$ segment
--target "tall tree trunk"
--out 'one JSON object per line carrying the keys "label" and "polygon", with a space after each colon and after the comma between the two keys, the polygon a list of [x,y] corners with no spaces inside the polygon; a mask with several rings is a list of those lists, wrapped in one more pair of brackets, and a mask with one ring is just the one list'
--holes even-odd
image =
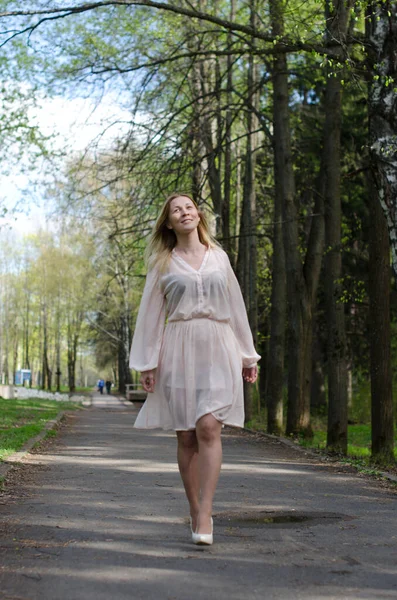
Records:
{"label": "tall tree trunk", "polygon": [[75,372],[77,352],[78,342],[78,337],[73,331],[73,323],[70,315],[68,315],[67,332],[67,357],[68,379],[68,386],[70,392],[75,392],[76,387],[76,383]]}
{"label": "tall tree trunk", "polygon": [[312,413],[318,414],[320,413],[325,414],[327,407],[327,402],[325,384],[325,376],[323,351],[321,345],[317,323],[315,320],[313,327],[312,363],[311,391],[310,393],[311,399],[310,404]]}
{"label": "tall tree trunk", "polygon": [[369,3],[366,24],[367,28],[366,32],[369,69],[371,76],[369,88],[369,122],[371,165],[375,179],[379,200],[386,217],[389,233],[393,270],[397,281],[397,129],[397,104],[395,91],[397,80],[397,3],[390,0],[379,0]]}
{"label": "tall tree trunk", "polygon": [[58,291],[58,302],[57,311],[56,334],[56,391],[60,393],[61,373],[61,330],[60,332],[61,327],[60,302],[60,291]]}
{"label": "tall tree trunk", "polygon": [[[196,101],[193,108],[194,114],[192,121],[190,136],[190,149],[192,165],[192,191],[193,197],[197,204],[201,206],[203,199],[203,189],[204,175],[203,162],[204,150],[200,135],[200,120],[199,113],[200,109],[198,101]],[[197,75],[198,69],[193,66],[191,78],[193,91],[199,89],[199,81],[197,81]]]}
{"label": "tall tree trunk", "polygon": [[[233,63],[232,56],[228,54],[227,61],[227,81],[226,100],[227,106],[225,118],[225,132],[224,155],[224,188],[222,208],[222,231],[223,247],[228,254],[233,265],[234,263],[234,247],[231,242],[230,221],[231,191],[232,167],[232,143],[231,139],[232,127],[232,112],[231,108],[232,100],[233,78]],[[230,19],[233,23],[235,16],[235,0],[230,0]],[[228,32],[228,46],[231,46],[232,40],[232,33]]]}
{"label": "tall tree trunk", "polygon": [[57,336],[56,349],[56,391],[60,393],[61,379],[61,372],[60,367],[61,367],[60,346],[60,340]]}
{"label": "tall tree trunk", "polygon": [[76,331],[73,337],[73,360],[72,364],[73,368],[73,375],[74,389],[75,391],[76,385],[76,367],[78,356],[79,332],[78,334]]}
{"label": "tall tree trunk", "polygon": [[8,289],[8,285],[5,291],[5,302],[4,321],[5,339],[4,350],[3,373],[3,383],[8,385],[9,381],[9,327],[8,316],[9,312]]}
{"label": "tall tree trunk", "polygon": [[52,372],[50,366],[48,355],[48,332],[47,311],[47,307],[45,302],[44,302],[42,311],[43,315],[42,325],[43,327],[43,374],[42,389],[46,389],[51,391],[52,383]]}
{"label": "tall tree trunk", "polygon": [[[113,365],[112,368],[113,381],[114,387],[118,389],[118,372],[117,365]],[[135,382],[138,383],[138,382],[139,381]],[[137,375],[138,377],[138,374]]]}
{"label": "tall tree trunk", "polygon": [[[216,235],[222,235],[222,212],[223,208],[220,159],[221,146],[220,145],[221,133],[220,129],[222,121],[220,110],[220,74],[215,56],[208,56],[204,59],[197,57],[194,62],[190,77],[192,93],[194,100],[193,109],[194,113],[191,140],[193,151],[193,183],[195,200],[199,202],[202,196],[203,178],[203,164],[207,164],[206,177],[209,188],[214,211],[216,216]],[[188,47],[194,52],[202,50],[202,42],[200,36],[195,35],[195,31],[189,22],[191,40]],[[205,0],[196,0],[197,10],[205,10],[206,4]],[[215,95],[215,101],[211,95]]]}
{"label": "tall tree trunk", "polygon": [[[341,250],[341,225],[342,215],[340,181],[341,96],[341,77],[332,66],[327,78],[325,97],[324,155],[325,177],[325,235],[326,239],[325,278],[326,315],[328,336],[327,343],[328,387],[328,418],[327,447],[332,450],[344,453],[347,451],[347,368],[344,305],[340,300],[341,296],[342,263]],[[328,40],[339,40],[342,44],[346,36],[349,19],[349,3],[339,0],[332,4],[327,0],[326,9],[327,36]]]}
{"label": "tall tree trunk", "polygon": [[126,389],[126,384],[132,383],[131,371],[129,367],[129,352],[128,354],[129,346],[128,323],[128,313],[120,316],[120,323],[118,335],[119,339],[118,346],[118,371],[119,389],[120,393],[124,394]]}
{"label": "tall tree trunk", "polygon": [[17,326],[15,323],[15,335],[14,339],[13,356],[13,384],[15,384],[16,380],[17,365],[18,359],[18,348],[19,344]]}
{"label": "tall tree trunk", "polygon": [[78,355],[79,333],[70,331],[68,338],[68,350],[67,354],[68,356],[68,384],[70,393],[76,391],[76,367]]}
{"label": "tall tree trunk", "polygon": [[37,376],[37,380],[36,384],[40,389],[44,389],[43,384],[44,375],[43,362],[42,358],[43,356],[43,343],[42,326],[43,328],[42,321],[42,312],[40,309],[39,318],[39,343],[37,360],[38,366]]}
{"label": "tall tree trunk", "polygon": [[[275,177],[280,178],[276,184],[280,191],[283,201],[282,215],[283,219],[283,239],[285,255],[287,289],[288,301],[289,337],[288,376],[288,395],[287,434],[295,434],[308,428],[310,423],[310,414],[305,410],[303,393],[304,387],[304,371],[305,341],[304,320],[307,306],[302,266],[299,250],[298,219],[298,213],[295,196],[295,184],[291,146],[291,138],[289,118],[289,98],[287,56],[283,54],[276,54],[273,61],[273,112],[275,171]],[[270,10],[272,31],[274,38],[284,35],[283,6],[279,0],[270,0]]]}
{"label": "tall tree trunk", "polygon": [[[30,369],[29,346],[29,338],[30,330],[29,332],[30,316],[30,294],[27,294],[26,299],[25,311],[24,328],[24,350],[23,363],[25,369]],[[31,377],[30,382],[33,381]]]}
{"label": "tall tree trunk", "polygon": [[[389,0],[369,3],[366,24],[369,76],[369,127],[371,168],[370,195],[371,224],[370,229],[370,297],[371,345],[372,454],[378,461],[393,460],[394,433],[392,391],[391,385],[389,299],[390,290],[389,267],[389,251],[385,231],[387,226],[394,274],[397,280],[397,109],[395,89],[397,78],[397,4]],[[386,221],[382,218],[376,203],[382,208]]]}
{"label": "tall tree trunk", "polygon": [[394,462],[394,430],[392,384],[390,309],[390,247],[386,220],[378,198],[377,191],[371,176],[369,185],[370,233],[369,273],[370,329],[371,380],[372,446],[372,456],[379,462]]}
{"label": "tall tree trunk", "polygon": [[[275,174],[282,198],[283,239],[285,256],[288,305],[288,399],[287,424],[286,431],[289,436],[301,433],[307,436],[312,435],[310,420],[310,395],[312,324],[313,307],[316,299],[324,243],[323,198],[321,194],[316,195],[314,211],[317,216],[311,222],[305,262],[302,264],[298,224],[298,204],[295,195],[295,185],[289,115],[288,67],[286,54],[276,54],[273,61],[273,111]],[[270,13],[273,36],[277,38],[284,35],[283,4],[280,0],[270,0]]]}
{"label": "tall tree trunk", "polygon": [[[199,60],[197,58],[188,73],[193,104],[193,110],[192,121],[190,131],[190,139],[189,148],[191,155],[192,171],[192,189],[193,197],[197,204],[201,205],[203,198],[203,189],[205,177],[204,161],[205,151],[201,135],[201,116],[203,101],[201,97],[201,86],[200,81],[201,77]],[[194,31],[190,20],[187,24],[189,35],[188,47],[191,52],[195,52],[200,50],[200,40],[194,35]],[[200,8],[200,3],[197,7]]]}
{"label": "tall tree trunk", "polygon": [[[270,324],[270,337],[267,370],[268,375],[266,385],[267,431],[272,434],[280,434],[283,429],[283,400],[285,341],[287,299],[286,292],[286,270],[282,226],[283,189],[281,184],[283,173],[278,171],[275,177],[275,203],[273,233],[273,256]],[[275,162],[275,170],[282,168],[281,164]],[[280,154],[276,157],[280,159]]]}
{"label": "tall tree trunk", "polygon": [[235,214],[235,221],[234,234],[235,238],[234,251],[234,260],[233,265],[236,271],[239,251],[239,245],[240,239],[239,235],[241,228],[241,175],[242,167],[241,146],[240,139],[237,139],[235,144],[236,176],[236,191]]}
{"label": "tall tree trunk", "polygon": [[201,95],[205,98],[200,117],[200,132],[202,141],[206,152],[207,172],[208,182],[210,190],[212,203],[216,217],[217,235],[221,235],[223,227],[222,224],[222,197],[221,174],[219,164],[220,149],[217,144],[218,140],[218,136],[213,134],[221,118],[218,115],[218,103],[213,109],[209,97],[211,86],[211,80],[210,67],[215,63],[207,58],[204,60],[200,60],[200,81],[201,85],[200,89]]}
{"label": "tall tree trunk", "polygon": [[[257,310],[257,221],[255,182],[256,151],[258,140],[258,121],[255,111],[247,108],[247,138],[244,175],[238,260],[237,265],[237,274],[246,304],[252,333],[255,345],[257,340],[258,319]],[[259,105],[258,80],[258,66],[254,56],[250,54],[248,74],[248,106],[252,106],[258,111]],[[245,422],[251,421],[253,413],[253,386],[244,382]],[[251,16],[251,26],[256,27],[256,13],[255,0],[251,0],[250,6]]]}

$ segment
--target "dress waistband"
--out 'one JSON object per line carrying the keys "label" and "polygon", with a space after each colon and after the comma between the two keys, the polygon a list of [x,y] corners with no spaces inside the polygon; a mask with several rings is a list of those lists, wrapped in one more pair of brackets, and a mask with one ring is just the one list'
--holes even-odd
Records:
{"label": "dress waistband", "polygon": [[185,319],[181,318],[177,319],[178,318],[172,319],[168,319],[168,323],[187,322],[185,323],[198,320],[207,320],[218,323],[224,324],[228,324],[230,323],[230,319],[225,319],[223,320],[219,319],[215,319],[211,317],[205,316],[196,316],[198,317],[193,317]]}

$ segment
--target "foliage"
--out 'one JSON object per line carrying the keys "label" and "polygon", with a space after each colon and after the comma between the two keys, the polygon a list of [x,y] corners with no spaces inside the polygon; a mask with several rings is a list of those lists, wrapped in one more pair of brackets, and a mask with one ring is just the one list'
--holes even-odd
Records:
{"label": "foliage", "polygon": [[[19,368],[31,368],[34,380],[42,382],[42,368],[43,336],[46,331],[51,340],[49,347],[49,359],[52,366],[51,371],[56,371],[55,358],[57,341],[62,336],[66,337],[67,329],[73,327],[79,331],[83,323],[83,314],[88,309],[91,298],[89,293],[90,273],[90,258],[92,254],[92,245],[89,238],[71,233],[56,235],[42,231],[27,238],[20,243],[15,238],[3,239],[0,248],[0,271],[2,307],[0,317],[2,325],[0,339],[2,343],[5,362],[0,367],[6,381],[10,370],[14,373]],[[13,253],[9,252],[10,244],[13,244]],[[12,369],[8,361],[12,357]]]}
{"label": "foliage", "polygon": [[[32,157],[47,152],[39,133],[27,117],[26,106],[47,95],[89,96],[99,104],[105,95],[130,112],[123,134],[113,136],[113,143],[104,143],[105,133],[81,156],[70,156],[47,193],[60,212],[56,231],[39,233],[10,257],[11,241],[2,242],[0,275],[2,284],[0,316],[3,353],[0,371],[10,373],[18,361],[34,365],[34,371],[41,371],[44,353],[53,373],[59,352],[64,373],[76,357],[75,347],[85,359],[95,357],[96,367],[115,373],[117,364],[125,363],[145,273],[142,256],[147,237],[163,197],[175,188],[192,190],[210,215],[219,239],[229,246],[233,261],[238,253],[247,148],[247,118],[254,110],[247,75],[253,60],[258,74],[258,140],[255,179],[257,229],[251,233],[258,241],[258,342],[264,358],[269,349],[269,320],[273,254],[274,188],[273,57],[287,53],[292,154],[300,256],[304,260],[312,228],[319,216],[314,210],[316,197],[321,194],[324,112],[324,91],[329,78],[341,78],[342,94],[341,173],[342,212],[340,252],[344,265],[334,303],[343,304],[347,326],[349,367],[355,387],[351,412],[353,421],[368,422],[370,416],[369,379],[368,252],[370,226],[367,202],[368,150],[368,82],[378,81],[382,64],[375,64],[372,81],[364,35],[366,18],[374,2],[352,3],[350,14],[351,24],[346,43],[326,42],[330,26],[323,9],[334,11],[333,3],[293,2],[278,4],[284,29],[282,36],[271,33],[269,9],[256,2],[257,26],[251,27],[249,4],[236,1],[235,15],[230,18],[230,2],[176,3],[101,3],[59,2],[56,9],[45,0],[33,0],[22,7],[16,0],[3,0],[0,5],[5,70],[2,108],[0,112],[0,141],[4,150],[29,140]],[[314,309],[321,367],[326,368],[325,349],[328,332],[325,310],[323,272]],[[227,182],[230,188],[228,232],[222,231],[222,206]],[[392,306],[392,325],[395,330],[396,301]],[[117,118],[106,125],[116,131]],[[226,168],[227,152],[230,156],[230,173]],[[6,85],[12,72],[15,85]],[[393,365],[397,364],[396,350],[393,346]],[[383,84],[390,89],[392,80],[386,79]],[[260,374],[267,376],[264,364]]]}

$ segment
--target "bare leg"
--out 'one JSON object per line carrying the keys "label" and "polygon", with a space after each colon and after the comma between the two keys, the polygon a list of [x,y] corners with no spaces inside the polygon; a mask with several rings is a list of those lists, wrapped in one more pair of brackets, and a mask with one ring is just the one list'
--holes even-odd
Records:
{"label": "bare leg", "polygon": [[182,479],[189,504],[193,531],[195,531],[197,524],[197,518],[199,510],[199,503],[200,487],[198,471],[198,445],[195,431],[177,431],[178,446],[177,455],[179,471]]}
{"label": "bare leg", "polygon": [[213,499],[218,481],[222,462],[221,423],[210,414],[204,416],[196,423],[196,433],[199,451],[198,458],[198,471],[201,494],[198,517],[197,533],[211,533],[211,520]]}

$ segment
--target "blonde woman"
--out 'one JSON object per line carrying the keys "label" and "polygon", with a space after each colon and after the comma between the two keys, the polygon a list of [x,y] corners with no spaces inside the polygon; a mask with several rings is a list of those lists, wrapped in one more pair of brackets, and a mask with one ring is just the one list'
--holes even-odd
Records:
{"label": "blonde woman", "polygon": [[148,273],[136,324],[130,357],[130,367],[141,372],[141,384],[149,395],[135,422],[137,428],[158,428],[176,430],[178,444],[177,456],[179,469],[190,508],[192,542],[199,544],[213,544],[212,505],[222,463],[221,429],[223,424],[242,427],[244,422],[243,380],[254,383],[257,378],[257,362],[260,358],[255,349],[240,288],[227,255],[211,236],[205,216],[189,195],[174,193],[167,199],[154,228],[147,252]]}

